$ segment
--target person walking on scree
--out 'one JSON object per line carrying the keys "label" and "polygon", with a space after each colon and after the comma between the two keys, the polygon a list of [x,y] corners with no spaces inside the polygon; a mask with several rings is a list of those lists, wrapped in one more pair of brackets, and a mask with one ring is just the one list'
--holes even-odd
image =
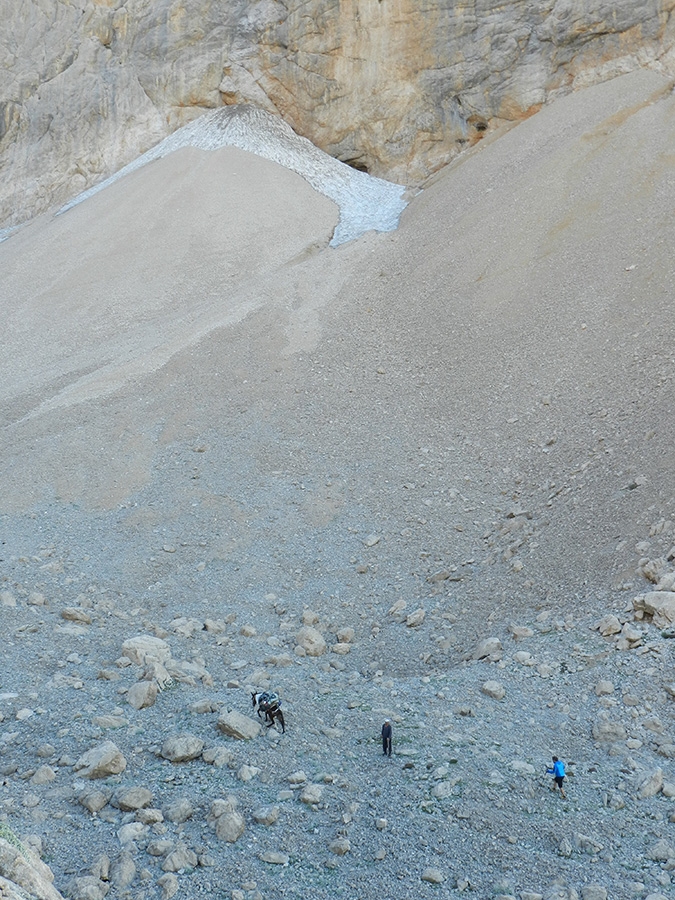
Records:
{"label": "person walking on scree", "polygon": [[553,766],[554,767],[546,769],[546,773],[554,775],[554,780],[556,787],[553,788],[554,792],[559,787],[563,799],[566,799],[566,795],[564,789],[563,784],[566,773],[564,764],[557,756],[552,756]]}
{"label": "person walking on scree", "polygon": [[392,727],[390,719],[386,719],[382,727],[381,735],[382,734],[383,755],[392,756]]}

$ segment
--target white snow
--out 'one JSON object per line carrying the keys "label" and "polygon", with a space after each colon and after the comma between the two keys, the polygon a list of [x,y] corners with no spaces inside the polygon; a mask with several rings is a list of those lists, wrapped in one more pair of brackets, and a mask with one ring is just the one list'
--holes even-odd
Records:
{"label": "white snow", "polygon": [[333,201],[339,207],[339,220],[331,241],[333,247],[354,239],[371,230],[383,232],[395,230],[406,202],[403,198],[406,188],[354,169],[326,154],[306,139],[298,135],[281,119],[249,105],[227,106],[209,112],[180,129],[106,180],[82,193],[61,208],[59,215],[128,174],[152,161],[185,147],[191,147],[203,150],[215,150],[228,146],[233,146],[272,161],[300,175],[317,191]]}

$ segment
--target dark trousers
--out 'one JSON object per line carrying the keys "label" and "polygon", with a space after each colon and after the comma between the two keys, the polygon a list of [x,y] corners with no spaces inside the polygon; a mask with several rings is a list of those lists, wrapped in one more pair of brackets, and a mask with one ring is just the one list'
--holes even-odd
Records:
{"label": "dark trousers", "polygon": [[383,754],[391,756],[392,750],[392,738],[383,736],[382,740],[383,748]]}

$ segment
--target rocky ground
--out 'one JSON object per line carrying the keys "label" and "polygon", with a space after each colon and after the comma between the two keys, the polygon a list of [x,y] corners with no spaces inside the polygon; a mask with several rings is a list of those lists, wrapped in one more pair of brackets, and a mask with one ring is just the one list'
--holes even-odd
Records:
{"label": "rocky ground", "polygon": [[[675,497],[672,292],[672,85],[644,72],[562,100],[456,162],[410,203],[398,231],[328,249],[336,210],[293,175],[242,153],[159,160],[56,219],[40,220],[1,245],[6,332],[0,394],[3,413],[0,613],[4,639],[0,681],[0,896],[70,898],[264,897],[509,897],[553,900],[670,897],[675,863],[675,750],[672,624],[675,620]],[[268,686],[282,694],[287,733],[259,729],[249,692]],[[556,752],[568,765],[567,800],[553,793],[545,769]],[[394,755],[383,759],[378,735],[385,716],[394,722]]]}

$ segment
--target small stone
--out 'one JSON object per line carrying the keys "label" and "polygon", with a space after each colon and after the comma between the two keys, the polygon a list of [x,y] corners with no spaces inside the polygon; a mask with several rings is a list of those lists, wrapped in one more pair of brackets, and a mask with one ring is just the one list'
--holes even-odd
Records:
{"label": "small stone", "polygon": [[663,773],[661,768],[657,768],[645,778],[640,783],[638,788],[637,795],[639,799],[646,799],[656,796],[662,789],[664,780]]}
{"label": "small stone", "polygon": [[382,831],[386,830],[388,822],[386,818],[378,818],[375,823],[377,830]]}
{"label": "small stone", "polygon": [[503,685],[497,681],[491,680],[484,683],[481,687],[481,692],[498,701],[502,700],[506,696],[506,691]]}
{"label": "small stone", "polygon": [[337,856],[343,856],[350,852],[351,848],[350,841],[346,838],[337,838],[330,843],[328,848],[330,852]]}
{"label": "small stone", "polygon": [[614,686],[612,682],[605,680],[601,680],[596,684],[595,688],[595,692],[597,696],[611,695],[614,691]]}
{"label": "small stone", "polygon": [[296,636],[296,642],[297,646],[302,647],[307,655],[311,657],[317,657],[322,655],[326,652],[327,646],[325,640],[320,632],[316,629],[310,626],[303,626],[298,632]]}
{"label": "small stone", "polygon": [[123,846],[140,839],[148,833],[148,827],[139,822],[132,822],[121,826],[121,827],[117,832],[118,839]]}
{"label": "small stone", "polygon": [[217,724],[218,729],[224,734],[240,740],[249,740],[255,738],[260,734],[261,728],[260,724],[254,720],[232,709],[228,709],[221,714]]}
{"label": "small stone", "polygon": [[183,870],[195,868],[198,864],[198,860],[197,855],[183,844],[179,844],[172,852],[167,855],[162,865],[163,872],[179,872]]}
{"label": "small stone", "polygon": [[250,624],[243,624],[240,629],[240,634],[245,637],[251,637],[256,636],[257,632],[254,626]]}
{"label": "small stone", "polygon": [[147,825],[154,825],[163,822],[163,814],[159,809],[151,808],[147,808],[143,809],[139,809],[136,814],[137,821]]}
{"label": "small stone", "polygon": [[86,610],[79,607],[68,607],[62,609],[60,613],[61,617],[65,620],[88,625],[92,623],[92,617]]}
{"label": "small stone", "polygon": [[158,693],[158,687],[155,681],[140,681],[132,685],[128,691],[126,697],[127,702],[136,710],[146,709],[153,706],[156,701]]}
{"label": "small stone", "polygon": [[77,801],[92,814],[97,813],[108,803],[113,793],[108,790],[101,790],[91,789],[81,794]]}
{"label": "small stone", "polygon": [[307,784],[299,796],[300,801],[308,805],[317,805],[321,800],[323,790],[321,786],[317,784]]}
{"label": "small stone", "polygon": [[200,756],[204,747],[204,741],[200,738],[188,733],[169,736],[165,741],[162,747],[161,752],[162,757],[169,760],[174,763],[178,763],[190,761]]}
{"label": "small stone", "polygon": [[319,615],[315,612],[308,609],[304,609],[301,618],[303,625],[308,626],[312,626],[316,624],[320,621]]}
{"label": "small stone", "polygon": [[169,645],[163,640],[151,635],[139,635],[125,641],[122,646],[122,654],[134,664],[139,665],[143,665],[149,660],[165,663],[171,656],[171,651]]}
{"label": "small stone", "polygon": [[662,839],[653,844],[647,852],[646,855],[648,859],[659,862],[666,862],[671,859],[675,858],[675,848],[665,840]]}
{"label": "small stone", "polygon": [[496,637],[490,637],[479,642],[472,654],[472,658],[475,660],[480,660],[502,651],[502,645],[500,639]]}
{"label": "small stone", "polygon": [[121,773],[125,770],[127,763],[119,748],[112,741],[107,741],[102,744],[93,748],[81,756],[74,766],[76,773],[81,777],[92,779],[102,778]]}
{"label": "small stone", "polygon": [[162,894],[162,900],[170,900],[177,892],[179,888],[179,883],[175,874],[171,873],[166,873],[157,880],[157,885],[161,888]]}
{"label": "small stone", "polygon": [[583,900],[607,900],[608,894],[607,889],[600,885],[592,883],[582,886],[581,891]]}
{"label": "small stone", "polygon": [[331,651],[336,654],[341,655],[345,655],[351,652],[352,646],[350,643],[344,642],[338,642],[331,647]]}
{"label": "small stone", "polygon": [[225,813],[217,818],[215,828],[216,836],[220,839],[232,843],[236,842],[245,831],[245,821],[242,815],[236,809]]}
{"label": "small stone", "polygon": [[516,641],[522,640],[534,636],[534,630],[526,626],[517,626],[513,624],[509,626],[509,630]]}
{"label": "small stone", "polygon": [[434,884],[441,884],[445,880],[443,874],[438,868],[429,867],[424,869],[421,875],[421,880],[427,882]]}
{"label": "small stone", "polygon": [[260,768],[253,766],[248,765],[244,765],[240,767],[237,773],[237,777],[243,782],[247,782],[251,781],[254,777],[260,773]]}
{"label": "small stone", "polygon": [[625,728],[619,721],[610,721],[605,714],[601,714],[594,724],[592,730],[593,738],[597,741],[603,743],[614,743],[625,740],[627,736]]}
{"label": "small stone", "polygon": [[151,805],[153,798],[153,793],[148,789],[141,786],[123,789],[116,794],[113,800],[113,805],[124,811],[136,811]]}
{"label": "small stone", "polygon": [[39,767],[31,778],[30,783],[34,785],[44,785],[53,782],[56,778],[56,773],[49,765],[44,765]]}
{"label": "small stone", "polygon": [[133,881],[136,874],[136,868],[132,856],[127,852],[123,852],[111,866],[110,875],[110,881],[118,890],[122,890],[128,887]]}
{"label": "small stone", "polygon": [[621,632],[621,624],[616,616],[609,614],[599,620],[594,627],[599,631],[601,635],[607,637]]}
{"label": "small stone", "polygon": [[261,860],[269,864],[287,866],[289,862],[289,856],[288,854],[272,851],[267,851],[258,856]]}
{"label": "small stone", "polygon": [[[70,881],[67,886],[67,894],[70,900],[103,900],[109,890],[109,886],[98,879],[94,876],[89,875],[75,878]],[[18,895],[11,892],[9,898],[18,897],[25,897],[25,894]],[[50,883],[49,887],[51,890],[48,896],[53,897],[55,892]]]}
{"label": "small stone", "polygon": [[354,629],[350,626],[339,628],[336,635],[338,642],[343,643],[353,643],[355,635]]}
{"label": "small stone", "polygon": [[194,806],[188,798],[176,798],[163,807],[163,815],[169,821],[175,824],[182,824],[190,819],[194,814]]}
{"label": "small stone", "polygon": [[270,826],[276,823],[279,817],[280,811],[278,805],[261,807],[255,810],[252,815],[255,822],[266,826]]}
{"label": "small stone", "polygon": [[48,743],[40,745],[36,752],[37,756],[41,758],[49,758],[55,754],[55,747]]}
{"label": "small stone", "polygon": [[377,861],[383,861],[386,857],[386,850],[382,848],[381,848],[376,851],[374,855],[374,859]]}
{"label": "small stone", "polygon": [[212,747],[203,751],[202,756],[204,762],[214,765],[214,767],[219,768],[223,766],[228,766],[234,763],[234,755],[230,750],[224,747]]}
{"label": "small stone", "polygon": [[165,856],[173,850],[175,845],[173,841],[166,839],[158,839],[160,840],[151,841],[146,848],[146,852],[153,857],[158,857]]}
{"label": "small stone", "polygon": [[307,776],[304,771],[299,770],[292,773],[287,777],[287,781],[291,784],[299,785],[307,782]]}
{"label": "small stone", "polygon": [[425,609],[421,607],[407,616],[405,622],[407,628],[415,628],[420,626],[423,624],[426,614]]}

